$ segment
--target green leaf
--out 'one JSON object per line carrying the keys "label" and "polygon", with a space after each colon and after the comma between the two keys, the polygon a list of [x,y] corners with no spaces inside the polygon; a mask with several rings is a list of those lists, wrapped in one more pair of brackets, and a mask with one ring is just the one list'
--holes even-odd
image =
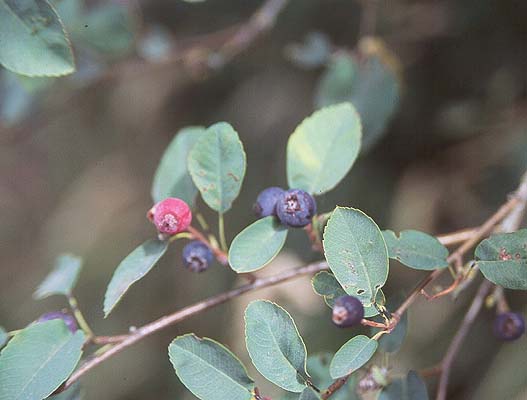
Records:
{"label": "green leaf", "polygon": [[218,212],[223,213],[229,210],[240,191],[246,168],[246,156],[241,142],[236,131],[227,123],[221,122],[210,126],[190,151],[188,159],[188,170],[203,199],[209,207]]}
{"label": "green leaf", "polygon": [[303,391],[306,386],[306,359],[307,355],[305,345],[291,316],[281,307],[269,301],[258,300],[250,303],[245,312],[245,326],[246,344],[249,354],[256,369],[267,379],[285,390],[298,393]]}
{"label": "green leaf", "polygon": [[[329,368],[330,362],[333,357],[333,353],[321,353],[307,357],[307,369],[311,377],[311,381],[314,385],[322,390],[327,388],[335,381],[330,377]],[[356,382],[356,376],[352,375],[346,382],[346,384],[331,396],[331,400],[360,400],[355,390]]]}
{"label": "green leaf", "polygon": [[258,220],[247,227],[238,234],[232,242],[229,251],[229,263],[232,269],[239,273],[251,272],[260,269],[272,261],[282,248],[287,237],[288,230],[273,217],[269,216]]}
{"label": "green leaf", "polygon": [[380,230],[373,220],[361,211],[353,208],[337,207],[328,221],[324,234],[323,242],[326,259],[330,268],[344,290],[349,294],[355,296],[361,300],[365,306],[369,306],[375,301],[377,293],[387,280],[389,270],[387,248]]}
{"label": "green leaf", "polygon": [[128,6],[114,3],[102,3],[94,8],[77,20],[71,31],[73,37],[99,52],[115,58],[126,54],[132,49],[134,40],[134,28],[133,20],[128,10]]}
{"label": "green leaf", "polygon": [[5,331],[5,329],[0,326],[0,348],[2,348],[7,342],[9,338],[7,331]]}
{"label": "green leaf", "polygon": [[390,258],[394,259],[411,268],[422,270],[431,270],[445,268],[449,265],[446,259],[449,254],[448,249],[441,244],[435,237],[419,231],[413,230],[407,230],[401,231],[398,238],[392,230],[385,230],[382,233],[388,249],[388,254]]}
{"label": "green leaf", "polygon": [[333,379],[336,379],[347,375],[357,370],[367,363],[374,354],[378,346],[378,342],[364,335],[357,335],[344,344],[337,352],[333,358],[330,365],[330,374]]}
{"label": "green leaf", "polygon": [[[335,300],[340,297],[348,294],[342,288],[333,274],[327,271],[321,271],[314,276],[311,281],[314,291],[319,295],[324,297],[324,300],[329,307],[333,308]],[[367,318],[375,316],[379,314],[377,309],[372,303],[372,305],[365,307],[365,317]],[[384,305],[385,303],[385,297],[383,292],[380,289],[377,293],[375,304]]]}
{"label": "green leaf", "polygon": [[81,357],[85,337],[81,329],[72,335],[62,320],[52,320],[45,322],[30,325],[14,336],[0,354],[0,400],[12,400],[43,399],[52,393],[70,376]]}
{"label": "green leaf", "polygon": [[387,49],[359,55],[363,60],[358,63],[350,56],[344,53],[338,54],[320,79],[316,92],[315,103],[318,108],[346,101],[352,102],[361,118],[363,129],[362,151],[367,150],[379,140],[384,133],[389,122],[397,109],[400,98],[401,87],[393,63],[394,56],[384,57]]}
{"label": "green leaf", "polygon": [[69,296],[71,293],[77,281],[82,265],[82,258],[69,254],[61,254],[56,260],[54,269],[48,275],[35,292],[33,296],[36,299],[42,299],[52,295],[60,295]]}
{"label": "green leaf", "polygon": [[493,235],[489,238],[482,241],[477,247],[475,253],[478,265],[485,278],[494,283],[509,289],[523,290],[527,290],[527,229],[523,229],[516,232],[499,234]]}
{"label": "green leaf", "polygon": [[168,247],[168,241],[161,241],[156,239],[152,239],[145,242],[130,253],[119,265],[115,271],[107,288],[104,300],[104,308],[105,318],[107,317],[129,288],[133,284],[145,276],[155,265],[164,254]]}
{"label": "green leaf", "polygon": [[49,397],[45,400],[81,400],[82,396],[82,392],[80,382],[75,382],[70,388],[58,394]]}
{"label": "green leaf", "polygon": [[197,189],[192,180],[187,168],[187,160],[189,152],[197,141],[206,130],[202,127],[187,127],[180,130],[175,136],[165,151],[162,157],[154,176],[151,194],[155,204],[156,203],[169,197],[177,197],[189,204],[193,204],[197,193]]}
{"label": "green leaf", "polygon": [[69,74],[75,70],[73,56],[68,38],[66,36],[60,19],[49,3],[43,0],[0,0],[0,64],[10,70],[19,74],[30,76],[59,76]]}
{"label": "green leaf", "polygon": [[378,400],[428,400],[429,398],[426,385],[415,371],[409,371],[408,375],[404,378],[394,380],[387,386],[383,389],[378,398]]}
{"label": "green leaf", "polygon": [[230,399],[235,400],[251,400],[253,396],[254,384],[240,360],[225,347],[219,343],[207,338],[199,338],[192,334],[186,334],[173,340],[169,347],[169,356],[177,375],[183,384],[197,397],[202,400]]}
{"label": "green leaf", "polygon": [[348,173],[356,159],[359,152],[361,141],[361,124],[359,116],[352,105],[348,103],[344,103],[318,110],[300,124],[290,136],[287,146],[287,175],[288,183],[291,188],[298,188],[317,195],[327,192],[336,186]]}

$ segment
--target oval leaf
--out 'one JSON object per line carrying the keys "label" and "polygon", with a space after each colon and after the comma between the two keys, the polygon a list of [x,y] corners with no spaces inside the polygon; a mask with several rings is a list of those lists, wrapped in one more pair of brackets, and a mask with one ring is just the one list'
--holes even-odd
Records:
{"label": "oval leaf", "polygon": [[250,303],[245,312],[245,324],[246,346],[252,361],[257,370],[267,379],[285,390],[298,393],[303,391],[306,386],[306,359],[307,355],[305,345],[291,316],[281,307],[269,301],[258,300]]}
{"label": "oval leaf", "polygon": [[327,192],[336,186],[348,173],[356,159],[359,152],[361,140],[361,123],[358,115],[351,103],[345,103],[328,107],[317,111],[303,121],[290,136],[287,146],[287,173],[288,183],[291,188],[298,188],[317,195]]}
{"label": "oval leaf", "polygon": [[354,337],[342,346],[337,352],[333,358],[330,365],[330,374],[333,379],[337,379],[350,374],[360,368],[368,362],[374,354],[378,345],[377,341],[364,335],[359,335]]}
{"label": "oval leaf", "polygon": [[236,236],[231,244],[229,251],[229,263],[232,269],[239,273],[251,272],[260,269],[272,261],[282,248],[286,240],[288,231],[286,227],[277,222],[275,218],[270,216],[259,220],[250,225],[243,230]]}
{"label": "oval leaf", "polygon": [[82,258],[70,254],[62,254],[56,260],[54,270],[48,275],[35,292],[33,296],[36,299],[42,299],[52,295],[62,295],[69,296],[71,293],[78,279],[78,276],[82,266]]}
{"label": "oval leaf", "polygon": [[151,194],[154,201],[156,203],[169,197],[176,197],[180,198],[189,204],[193,204],[197,193],[197,189],[192,180],[187,168],[187,159],[190,151],[197,141],[206,130],[202,127],[187,127],[182,129],[178,132],[165,151],[154,176]]}
{"label": "oval leaf", "polygon": [[523,229],[516,232],[499,234],[493,235],[489,238],[482,241],[477,247],[475,253],[478,265],[485,278],[494,283],[509,289],[523,290],[527,290],[527,229]]}
{"label": "oval leaf", "polygon": [[361,211],[351,208],[337,207],[330,218],[325,229],[323,242],[326,259],[330,268],[341,285],[348,294],[358,297],[366,307],[370,305],[375,301],[377,291],[385,284],[389,270],[387,248],[380,230],[373,220]]}
{"label": "oval leaf", "polygon": [[431,270],[445,268],[449,265],[446,259],[449,254],[448,249],[441,244],[435,237],[419,231],[413,230],[407,230],[401,231],[398,238],[392,230],[385,230],[382,233],[388,249],[388,254],[390,258],[394,259],[411,268],[422,270]]}
{"label": "oval leaf", "polygon": [[85,338],[81,329],[72,335],[62,320],[52,320],[46,322],[30,325],[14,336],[0,354],[0,400],[14,400],[41,399],[45,398],[55,391],[72,373],[82,354],[82,348]]}
{"label": "oval leaf", "polygon": [[166,251],[168,247],[168,241],[161,241],[156,239],[152,239],[145,242],[130,253],[119,265],[115,271],[105,293],[104,308],[105,318],[106,318],[129,288],[133,284],[142,278],[151,270]]}
{"label": "oval leaf", "polygon": [[[327,271],[321,271],[312,278],[312,285],[315,292],[319,295],[324,297],[324,300],[329,307],[333,308],[336,299],[347,294],[337,281],[334,275]],[[364,309],[366,318],[372,317],[380,314],[376,307],[372,304]],[[376,297],[376,304],[381,305],[385,305],[385,297],[383,291],[379,290]]]}
{"label": "oval leaf", "polygon": [[383,389],[378,398],[380,400],[428,400],[429,398],[426,385],[417,373],[410,370],[406,378],[393,380],[390,384]]}
{"label": "oval leaf", "polygon": [[202,400],[228,399],[235,400],[249,400],[253,399],[254,384],[240,360],[225,347],[219,343],[207,338],[199,338],[192,334],[188,334],[176,338],[169,346],[169,356],[177,375],[183,384],[196,396]]}
{"label": "oval leaf", "polygon": [[48,2],[44,0],[0,0],[0,63],[6,68],[19,74],[30,76],[58,76],[72,73],[75,69],[73,56],[69,41],[66,36],[61,22],[57,14]]}
{"label": "oval leaf", "polygon": [[246,168],[246,156],[241,142],[236,131],[228,123],[220,122],[208,128],[191,150],[188,159],[188,170],[203,199],[209,207],[218,212],[223,213],[229,210],[240,191]]}

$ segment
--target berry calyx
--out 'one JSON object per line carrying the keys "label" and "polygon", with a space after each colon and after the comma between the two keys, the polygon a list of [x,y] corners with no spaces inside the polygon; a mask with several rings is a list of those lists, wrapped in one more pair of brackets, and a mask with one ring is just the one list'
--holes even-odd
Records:
{"label": "berry calyx", "polygon": [[190,224],[192,219],[192,214],[190,209],[186,202],[178,198],[168,198],[157,203],[148,211],[147,216],[151,222],[155,225],[159,233],[165,235],[173,235],[186,230]]}
{"label": "berry calyx", "polygon": [[497,338],[501,340],[508,341],[512,341],[517,339],[522,336],[525,332],[525,322],[524,318],[520,313],[512,312],[504,312],[496,316],[494,323],[494,333]]}
{"label": "berry calyx", "polygon": [[184,266],[188,269],[194,272],[202,272],[208,269],[212,263],[214,257],[212,252],[208,246],[200,241],[192,241],[186,245],[183,249],[182,255],[183,259]]}
{"label": "berry calyx", "polygon": [[58,319],[62,319],[66,325],[70,332],[74,333],[78,330],[78,326],[76,321],[74,317],[69,314],[63,312],[57,311],[49,312],[44,314],[38,318],[37,323],[42,322]]}
{"label": "berry calyx", "polygon": [[337,298],[334,304],[332,315],[332,320],[337,326],[342,327],[349,327],[354,326],[360,324],[364,316],[364,309],[363,305],[360,300],[353,296],[345,295]]}
{"label": "berry calyx", "polygon": [[253,209],[257,217],[261,218],[269,216],[276,215],[276,204],[280,195],[285,192],[282,188],[276,187],[269,187],[260,192],[257,197]]}
{"label": "berry calyx", "polygon": [[311,223],[312,218],[316,213],[316,203],[314,198],[308,193],[299,189],[290,189],[290,190],[283,192],[279,197],[276,204],[276,213],[282,224],[291,227],[303,227]]}

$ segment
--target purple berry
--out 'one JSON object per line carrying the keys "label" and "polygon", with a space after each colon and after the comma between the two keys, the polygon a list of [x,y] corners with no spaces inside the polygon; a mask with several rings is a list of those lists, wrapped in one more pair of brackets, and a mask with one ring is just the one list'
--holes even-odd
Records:
{"label": "purple berry", "polygon": [[332,316],[332,320],[337,326],[342,327],[349,327],[359,325],[364,316],[364,309],[363,305],[360,300],[352,296],[346,295],[340,297],[336,299],[334,304]]}
{"label": "purple berry", "polygon": [[299,189],[291,189],[284,192],[279,196],[276,206],[276,213],[282,224],[291,227],[303,227],[311,223],[312,218],[316,213],[316,203],[314,198],[308,193]]}
{"label": "purple berry", "polygon": [[284,190],[278,187],[270,187],[265,189],[258,194],[255,204],[253,205],[253,209],[257,217],[261,218],[269,216],[276,215],[275,207],[278,199],[283,192],[284,194]]}
{"label": "purple berry", "polygon": [[506,341],[512,341],[517,339],[522,336],[525,332],[525,321],[523,317],[520,313],[510,312],[504,312],[496,316],[494,323],[494,333],[497,338]]}
{"label": "purple berry", "polygon": [[58,311],[50,312],[44,314],[38,318],[37,322],[44,322],[57,319],[62,319],[66,325],[70,332],[75,333],[78,329],[77,323],[74,317],[66,313]]}
{"label": "purple berry", "polygon": [[207,245],[200,241],[193,241],[184,246],[182,254],[184,266],[194,272],[202,272],[208,269],[212,263],[214,258],[213,253]]}

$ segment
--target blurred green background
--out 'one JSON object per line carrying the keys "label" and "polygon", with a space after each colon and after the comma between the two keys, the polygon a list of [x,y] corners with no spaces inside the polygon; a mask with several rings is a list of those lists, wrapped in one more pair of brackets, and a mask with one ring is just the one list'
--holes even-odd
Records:
{"label": "blurred green background", "polygon": [[[318,199],[319,211],[331,211],[336,204],[358,207],[374,218],[383,229],[414,228],[437,234],[481,224],[506,198],[527,165],[527,3],[521,1],[463,0],[421,1],[385,0],[290,0],[269,30],[252,39],[245,50],[229,55],[229,47],[222,47],[264,2],[254,0],[87,2],[79,9],[80,1],[55,1],[72,39],[79,70],[72,76],[54,80],[18,78],[4,71],[0,73],[0,324],[10,330],[21,328],[44,312],[66,306],[58,297],[36,303],[30,295],[50,269],[57,254],[67,251],[83,256],[85,263],[76,294],[89,322],[98,334],[117,334],[242,283],[232,272],[218,265],[198,276],[183,269],[177,245],[144,280],[135,285],[108,319],[102,319],[102,298],[114,268],[135,246],[156,233],[144,216],[151,205],[150,188],[152,177],[163,151],[178,129],[188,125],[206,125],[226,120],[237,129],[247,152],[248,168],[241,194],[225,219],[229,239],[255,219],[250,208],[258,192],[269,185],[285,185],[285,144],[296,125],[316,108],[322,78],[340,54],[351,54],[359,61],[365,54],[358,45],[365,34],[375,35],[392,55],[380,58],[399,79],[396,109],[376,143],[364,152],[347,178],[336,189]],[[222,341],[248,364],[243,335],[243,309],[252,298],[274,299],[293,315],[311,353],[337,350],[355,331],[340,330],[331,325],[329,310],[313,292],[307,277],[236,299],[153,336],[119,354],[84,377],[85,399],[193,399],[176,378],[167,356],[167,345],[173,337],[190,331]],[[450,382],[451,399],[525,399],[527,395],[527,338],[503,346],[491,336],[492,310],[486,310],[478,320],[455,363]],[[447,297],[431,303],[421,298],[410,310],[409,333],[401,351],[390,360],[395,372],[426,368],[439,362],[462,317],[476,285],[454,300]],[[302,231],[290,235],[284,252],[260,276],[322,258],[312,251]],[[423,274],[394,263],[385,292],[388,296],[408,292]],[[507,293],[513,309],[527,312],[525,293]],[[280,392],[250,370],[264,394],[278,398]],[[298,45],[315,32],[319,41],[313,50]],[[215,217],[200,200],[197,205],[215,229]],[[426,378],[430,394],[435,394],[436,378]],[[376,107],[370,107],[370,119],[383,118]],[[336,81],[337,90],[346,86],[345,78]]]}

